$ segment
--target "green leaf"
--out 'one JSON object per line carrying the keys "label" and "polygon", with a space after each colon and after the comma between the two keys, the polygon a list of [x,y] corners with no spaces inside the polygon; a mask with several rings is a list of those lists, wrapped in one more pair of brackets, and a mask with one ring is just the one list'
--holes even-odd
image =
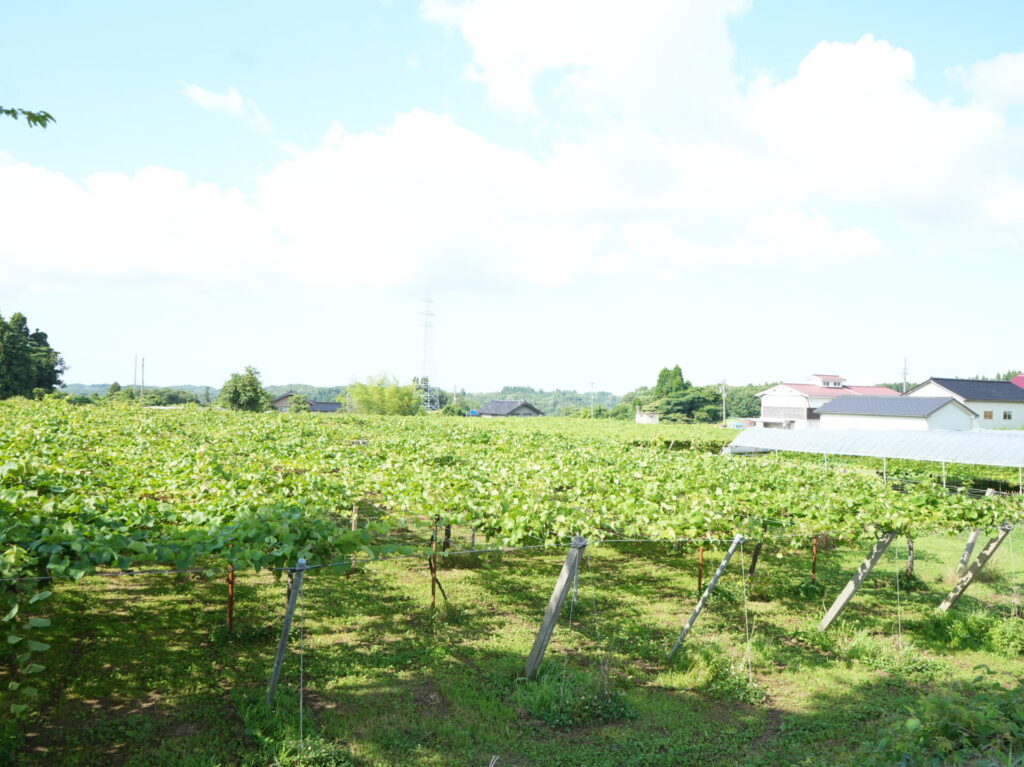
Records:
{"label": "green leaf", "polygon": [[36,593],[29,599],[28,603],[31,604],[44,600],[48,598],[52,595],[52,591],[45,590]]}
{"label": "green leaf", "polygon": [[21,641],[22,637],[10,633],[7,637],[7,642],[10,646],[16,644]]}
{"label": "green leaf", "polygon": [[33,640],[27,640],[27,646],[30,651],[37,652],[42,652],[50,649],[51,645],[46,643]]}
{"label": "green leaf", "polygon": [[910,718],[905,722],[905,726],[908,731],[912,733],[916,731],[921,728],[921,720],[917,718]]}
{"label": "green leaf", "polygon": [[48,618],[33,616],[28,619],[28,626],[35,628],[45,628],[51,626],[51,620]]}
{"label": "green leaf", "polygon": [[39,673],[45,669],[45,666],[35,663],[33,663],[28,665],[21,669],[22,673],[27,675]]}
{"label": "green leaf", "polygon": [[28,704],[13,704],[9,707],[12,714],[17,715],[24,713],[28,708]]}

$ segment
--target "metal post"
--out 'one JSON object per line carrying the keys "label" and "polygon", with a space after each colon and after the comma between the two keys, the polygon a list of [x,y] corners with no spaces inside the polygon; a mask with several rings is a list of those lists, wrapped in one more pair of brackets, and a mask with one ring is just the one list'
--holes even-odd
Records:
{"label": "metal post", "polygon": [[738,546],[745,540],[742,534],[737,534],[733,540],[729,549],[701,597],[698,603],[668,655],[670,660],[675,656],[679,648],[704,608],[712,592],[727,566]]}
{"label": "metal post", "polygon": [[957,584],[938,608],[940,612],[945,612],[956,603],[994,554],[1001,544],[1009,534],[1013,527],[1008,524],[1004,524],[995,538],[990,539],[975,561],[960,579]]}
{"label": "metal post", "polygon": [[868,557],[860,566],[857,571],[834,602],[820,623],[819,630],[825,632],[846,607],[870,572],[877,563],[896,536],[895,531],[885,535],[877,541]]}
{"label": "metal post", "polygon": [[535,679],[566,597],[578,571],[581,555],[588,543],[586,539],[578,535],[573,538],[564,563],[548,604],[540,629],[527,659],[524,674],[527,679]]}
{"label": "metal post", "polygon": [[294,571],[295,576],[292,583],[278,647],[266,698],[266,705],[272,705],[279,680],[287,645],[288,638],[299,592],[302,586],[306,562],[305,558],[300,558]]}

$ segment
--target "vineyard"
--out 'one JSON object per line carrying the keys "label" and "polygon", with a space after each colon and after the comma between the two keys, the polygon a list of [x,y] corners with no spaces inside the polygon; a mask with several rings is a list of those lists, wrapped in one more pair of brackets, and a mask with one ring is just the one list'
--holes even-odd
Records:
{"label": "vineyard", "polygon": [[[412,693],[456,720],[465,715],[458,694],[511,728],[540,720],[560,745],[574,721],[607,722],[604,737],[626,737],[645,704],[635,690],[613,695],[608,690],[629,680],[684,695],[660,704],[677,716],[680,703],[727,718],[714,700],[737,698],[744,706],[726,729],[772,725],[758,704],[788,694],[754,678],[778,673],[773,661],[806,673],[831,657],[866,684],[878,670],[899,681],[901,702],[935,685],[944,662],[952,681],[965,673],[959,659],[922,660],[928,672],[915,671],[901,640],[891,653],[892,609],[939,655],[954,650],[1020,675],[1016,570],[996,572],[966,603],[981,617],[928,619],[969,531],[991,532],[1024,516],[1015,473],[958,466],[955,486],[944,486],[932,465],[898,461],[882,476],[876,461],[848,459],[825,465],[809,456],[721,457],[732,432],[706,427],[538,419],[504,420],[231,413],[209,409],[153,410],[11,401],[0,403],[0,591],[7,662],[0,672],[0,701],[13,715],[4,738],[28,764],[51,763],[28,748],[34,740],[76,751],[75,763],[158,763],[123,733],[109,736],[123,745],[108,762],[94,746],[68,744],[54,730],[73,700],[100,700],[89,672],[73,663],[81,633],[112,668],[137,641],[164,676],[164,698],[179,700],[183,689],[205,689],[194,669],[220,667],[230,689],[195,694],[233,708],[241,723],[239,755],[220,753],[196,764],[486,764],[485,745],[497,755],[502,745],[482,735],[461,755],[427,754],[380,742],[355,748],[364,711],[338,736],[317,735],[324,758],[294,748],[292,697],[283,696],[276,717],[260,710],[249,693],[269,672],[288,578],[301,557],[313,568],[294,653],[310,632],[311,722],[341,704],[329,694],[357,678],[369,688],[415,675]],[[559,698],[599,677],[599,688],[573,716],[540,707],[545,675],[530,689],[514,681],[569,540],[578,534],[590,541],[567,623],[576,633],[557,636],[546,669]],[[885,532],[917,541],[918,571],[891,587],[888,569],[832,639],[806,632],[873,542]],[[737,533],[749,540],[736,573],[748,573],[755,544],[766,559],[756,577],[725,577],[697,641],[665,669],[656,669],[698,593],[694,579],[713,569]],[[439,579],[448,591],[436,610],[428,609],[426,562],[436,530],[445,531]],[[206,637],[179,650],[189,670],[176,669],[158,639],[145,636],[155,615],[177,644],[190,632]],[[225,581],[238,582],[238,626],[224,632]],[[635,764],[672,764],[664,743]],[[359,672],[337,665],[354,641]],[[508,756],[502,764],[559,763],[548,753],[522,762]],[[384,727],[407,730],[387,703]],[[455,684],[445,692],[437,678],[412,674],[425,667]],[[145,697],[146,677],[133,671],[135,695]],[[975,498],[973,487],[996,486],[1005,492]],[[468,688],[492,690],[485,701]],[[482,719],[461,726],[490,729]],[[113,593],[119,616],[108,615]]]}

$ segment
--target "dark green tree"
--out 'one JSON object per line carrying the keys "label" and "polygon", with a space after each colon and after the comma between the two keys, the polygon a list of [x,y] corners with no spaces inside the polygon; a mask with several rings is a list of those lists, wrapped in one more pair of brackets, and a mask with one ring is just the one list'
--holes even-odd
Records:
{"label": "dark green tree", "polygon": [[263,389],[259,376],[258,370],[251,366],[247,366],[242,374],[237,373],[233,374],[221,389],[219,400],[220,404],[230,409],[254,412],[261,412],[269,409],[271,402],[271,396]]}
{"label": "dark green tree", "polygon": [[122,388],[118,382],[114,381],[109,387],[107,392],[108,396],[115,394],[121,391]]}
{"label": "dark green tree", "polygon": [[691,384],[684,379],[680,366],[676,365],[673,369],[663,368],[659,373],[657,382],[652,392],[654,398],[661,398],[674,395],[679,394],[690,388]]}
{"label": "dark green tree", "polygon": [[16,313],[5,323],[0,315],[0,399],[15,396],[31,397],[34,388],[35,372],[30,348],[28,327],[24,315]]}
{"label": "dark green tree", "polygon": [[34,370],[34,388],[43,390],[47,393],[52,392],[63,384],[62,376],[67,369],[67,365],[59,353],[50,346],[47,334],[37,329],[29,335],[29,344]]}

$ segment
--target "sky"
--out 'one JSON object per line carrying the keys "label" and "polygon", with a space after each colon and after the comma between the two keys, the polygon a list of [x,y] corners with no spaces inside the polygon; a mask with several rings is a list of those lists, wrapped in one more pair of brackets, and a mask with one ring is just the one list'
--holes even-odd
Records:
{"label": "sky", "polygon": [[[695,384],[799,381],[814,373],[836,373],[863,384],[899,380],[906,359],[910,378],[988,374],[1024,366],[1024,260],[1024,4],[1011,0],[824,3],[814,0],[391,0],[151,3],[67,0],[11,5],[0,28],[0,106],[49,111],[58,121],[45,130],[0,118],[0,315],[23,312],[67,359],[69,383],[131,382],[135,355],[146,357],[146,385],[217,384],[252,364],[267,384],[339,385],[387,372],[403,383],[427,370],[439,386],[485,392],[509,385],[622,392],[654,383],[659,369],[677,364]],[[425,297],[434,312],[430,355],[424,360]]]}

